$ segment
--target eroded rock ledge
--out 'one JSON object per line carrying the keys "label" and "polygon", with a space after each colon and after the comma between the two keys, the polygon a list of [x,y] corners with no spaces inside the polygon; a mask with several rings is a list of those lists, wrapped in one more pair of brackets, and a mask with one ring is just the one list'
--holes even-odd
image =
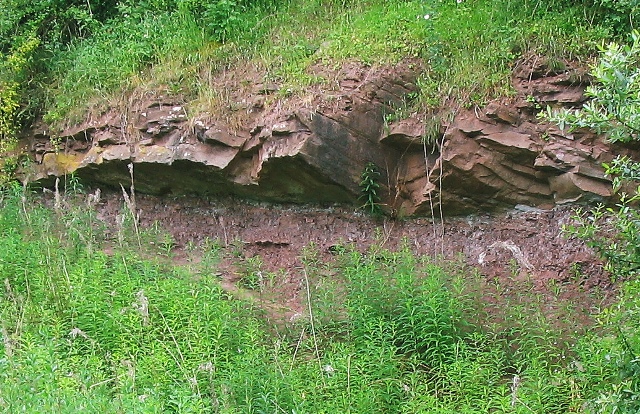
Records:
{"label": "eroded rock ledge", "polygon": [[130,183],[128,164],[134,164],[136,190],[150,194],[233,195],[276,202],[317,203],[358,203],[360,176],[367,163],[372,162],[381,170],[382,201],[391,213],[402,215],[429,214],[441,205],[445,215],[461,214],[522,205],[547,208],[560,204],[608,200],[611,196],[610,183],[600,165],[628,149],[616,148],[584,130],[568,134],[535,118],[542,106],[580,106],[588,76],[583,71],[569,66],[560,71],[548,69],[541,59],[523,60],[513,72],[513,84],[518,94],[508,100],[492,102],[485,107],[457,110],[449,123],[439,125],[440,131],[427,134],[428,116],[416,113],[389,123],[390,117],[417,91],[416,80],[420,70],[416,62],[407,62],[392,68],[372,68],[351,64],[335,75],[338,86],[333,90],[318,90],[314,99],[298,100],[291,98],[286,106],[272,95],[279,86],[256,84],[242,90],[237,111],[244,111],[241,124],[236,126],[210,115],[188,115],[188,103],[156,95],[140,101],[128,114],[109,113],[99,119],[82,124],[54,138],[60,143],[56,149],[45,131],[34,133],[30,144],[36,163],[29,179],[49,183],[55,177],[74,172],[90,183],[115,187]]}

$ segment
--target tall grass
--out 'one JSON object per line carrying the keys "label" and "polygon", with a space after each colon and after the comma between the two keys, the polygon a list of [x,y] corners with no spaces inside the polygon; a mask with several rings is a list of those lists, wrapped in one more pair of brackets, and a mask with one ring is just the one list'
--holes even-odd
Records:
{"label": "tall grass", "polygon": [[230,301],[209,274],[203,274],[195,284],[191,276],[176,268],[171,268],[136,257],[135,253],[120,251],[110,256],[103,253],[89,250],[83,242],[89,236],[74,237],[71,224],[81,214],[80,210],[55,214],[42,207],[25,207],[19,196],[3,200],[2,221],[2,260],[0,264],[0,276],[4,282],[2,301],[2,329],[5,346],[1,350],[3,369],[0,378],[0,407],[6,412],[70,412],[88,410],[92,412],[130,412],[133,408],[151,411],[173,409],[180,412],[199,412],[213,405],[211,391],[215,381],[223,382],[231,360],[246,358],[253,348],[262,346],[265,336],[258,320],[242,303]]}

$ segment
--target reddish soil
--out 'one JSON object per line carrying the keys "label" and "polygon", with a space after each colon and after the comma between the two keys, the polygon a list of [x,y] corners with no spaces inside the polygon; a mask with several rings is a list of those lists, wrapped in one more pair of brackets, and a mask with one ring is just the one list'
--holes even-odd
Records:
{"label": "reddish soil", "polygon": [[[280,315],[288,318],[305,311],[306,291],[300,256],[305,247],[314,244],[322,260],[329,261],[336,246],[350,244],[363,251],[375,245],[395,250],[405,241],[416,253],[453,259],[468,272],[470,267],[477,269],[485,289],[493,291],[486,299],[494,302],[497,295],[511,295],[515,290],[541,297],[552,314],[568,303],[584,315],[588,315],[608,301],[613,287],[601,263],[580,240],[568,239],[561,234],[561,226],[571,221],[572,208],[566,207],[548,211],[536,210],[516,210],[496,215],[480,215],[446,219],[433,224],[431,218],[417,218],[393,221],[373,219],[352,208],[338,207],[320,207],[250,203],[228,198],[210,201],[193,198],[161,198],[138,195],[137,202],[142,226],[149,226],[158,221],[175,239],[174,259],[185,263],[190,259],[187,247],[200,244],[208,238],[226,246],[219,269],[222,286],[233,293],[254,298],[257,293],[236,287],[243,271],[238,263],[256,263],[256,256],[261,260],[261,272],[278,275],[278,282],[270,285],[270,301],[267,307],[271,310],[280,309]],[[118,195],[108,195],[100,207],[99,217],[112,224],[117,214],[123,211],[123,200]]]}

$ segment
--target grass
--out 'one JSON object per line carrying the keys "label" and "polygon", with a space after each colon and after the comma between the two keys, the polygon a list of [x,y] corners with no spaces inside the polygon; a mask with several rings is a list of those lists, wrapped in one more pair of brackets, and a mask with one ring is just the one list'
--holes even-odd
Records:
{"label": "grass", "polygon": [[617,304],[599,315],[599,325],[587,331],[559,330],[523,291],[523,299],[496,306],[484,301],[477,277],[466,268],[463,273],[450,272],[427,257],[416,257],[407,247],[393,252],[375,246],[365,253],[348,246],[336,248],[334,261],[322,261],[312,245],[301,256],[308,295],[308,312],[296,321],[272,327],[260,309],[221,290],[217,276],[222,244],[210,241],[190,248],[204,257],[199,263],[175,267],[168,258],[168,238],[156,227],[136,232],[130,223],[119,229],[107,229],[85,205],[61,196],[57,207],[48,207],[18,187],[4,192],[0,199],[0,335],[0,412],[82,412],[341,413],[513,413],[632,412],[637,408],[637,359],[634,352],[640,345],[637,329],[638,281],[629,281]]}
{"label": "grass", "polygon": [[510,73],[517,60],[527,53],[536,53],[555,61],[566,59],[585,59],[596,50],[596,44],[611,36],[608,29],[585,20],[585,7],[575,6],[547,9],[539,2],[468,0],[459,3],[445,0],[406,1],[355,0],[347,2],[306,0],[298,2],[280,2],[276,8],[246,8],[239,16],[243,24],[223,45],[212,40],[200,23],[201,17],[175,10],[158,11],[133,18],[121,18],[108,22],[92,37],[55,54],[49,63],[53,70],[53,83],[47,89],[49,97],[46,119],[59,126],[80,121],[89,113],[99,113],[109,107],[130,105],[130,98],[150,90],[188,101],[195,112],[218,113],[233,105],[218,76],[221,71],[254,67],[259,81],[275,82],[281,85],[279,98],[304,94],[310,85],[334,86],[332,77],[310,69],[319,64],[331,71],[352,60],[367,65],[392,65],[407,58],[422,62],[420,105],[433,109],[454,101],[459,105],[482,105],[490,99],[511,94]]}

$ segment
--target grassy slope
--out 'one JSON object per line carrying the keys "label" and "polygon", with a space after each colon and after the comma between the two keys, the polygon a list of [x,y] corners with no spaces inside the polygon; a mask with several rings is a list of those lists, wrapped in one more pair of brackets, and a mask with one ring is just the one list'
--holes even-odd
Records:
{"label": "grassy slope", "polygon": [[318,61],[328,67],[338,67],[347,60],[356,60],[375,65],[395,62],[408,57],[424,59],[427,69],[422,75],[422,104],[433,108],[452,98],[464,105],[481,104],[494,97],[510,94],[509,75],[511,66],[524,52],[535,52],[553,59],[578,58],[588,56],[608,33],[604,27],[586,23],[582,8],[545,11],[539,2],[516,2],[508,0],[424,1],[367,1],[333,2],[308,0],[297,2],[284,2],[274,11],[249,10],[238,19],[243,22],[224,45],[212,41],[203,28],[201,17],[175,11],[154,12],[136,19],[116,20],[106,24],[95,36],[55,55],[51,62],[54,69],[54,82],[48,92],[47,119],[62,124],[80,119],[88,111],[101,111],[112,105],[125,104],[133,91],[156,90],[186,97],[198,111],[210,111],[225,94],[215,83],[215,74],[223,68],[239,68],[241,74],[248,63],[257,66],[265,79],[284,84],[282,89],[303,95],[305,85],[325,81],[308,73],[307,68]]}

